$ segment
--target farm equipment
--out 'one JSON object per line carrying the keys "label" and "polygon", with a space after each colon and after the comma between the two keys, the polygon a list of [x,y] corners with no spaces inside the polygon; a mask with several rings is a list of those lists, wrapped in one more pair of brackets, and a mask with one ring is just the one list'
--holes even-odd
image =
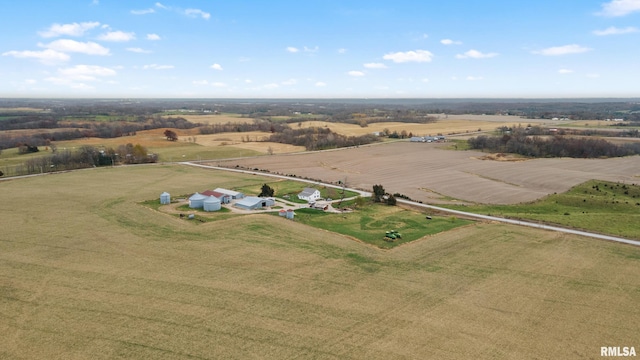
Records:
{"label": "farm equipment", "polygon": [[402,239],[402,237],[400,233],[395,230],[385,231],[385,236],[384,240],[392,242],[398,239]]}

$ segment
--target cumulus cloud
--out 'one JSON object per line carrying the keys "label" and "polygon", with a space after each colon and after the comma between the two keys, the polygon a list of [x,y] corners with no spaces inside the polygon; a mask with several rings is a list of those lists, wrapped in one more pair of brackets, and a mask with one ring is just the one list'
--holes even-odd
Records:
{"label": "cumulus cloud", "polygon": [[166,9],[166,10],[170,8],[166,6],[159,2],[157,2],[156,1],[155,6],[159,8]]}
{"label": "cumulus cloud", "polygon": [[347,74],[350,76],[357,77],[361,77],[365,75],[365,73],[361,71],[360,71],[352,70],[354,71],[349,71]]}
{"label": "cumulus cloud", "polygon": [[73,36],[77,37],[82,36],[88,31],[96,27],[100,26],[100,22],[89,22],[75,23],[76,22],[68,24],[60,24],[54,23],[48,30],[42,31],[38,33],[41,37],[48,38],[62,36]]}
{"label": "cumulus cloud", "polygon": [[546,56],[558,56],[570,54],[575,54],[587,52],[593,49],[574,44],[570,44],[572,45],[568,45],[548,48],[537,51],[533,51],[534,54],[538,54]]}
{"label": "cumulus cloud", "polygon": [[209,20],[211,15],[209,15],[211,14],[199,9],[195,9],[189,8],[191,9],[186,9],[184,12],[185,15],[196,18],[196,17],[200,17],[206,20]]}
{"label": "cumulus cloud", "polygon": [[146,38],[147,40],[156,41],[161,39],[162,38],[158,35],[154,33],[150,34],[147,34]]}
{"label": "cumulus cloud", "polygon": [[383,59],[392,61],[397,63],[414,62],[429,62],[432,60],[433,54],[426,50],[417,50],[413,51],[401,52],[390,53],[383,56]]}
{"label": "cumulus cloud", "polygon": [[640,31],[638,28],[634,27],[619,28],[615,27],[610,27],[604,30],[594,30],[593,33],[594,34],[598,36],[619,35],[624,34],[635,33],[639,31]]}
{"label": "cumulus cloud", "polygon": [[172,69],[175,67],[172,65],[165,65],[151,64],[147,64],[149,65],[144,65],[143,68],[145,70],[161,70]]}
{"label": "cumulus cloud", "polygon": [[441,44],[446,45],[461,45],[462,43],[461,41],[457,41],[449,39],[442,39],[440,42]]}
{"label": "cumulus cloud", "polygon": [[558,73],[561,74],[569,74],[574,72],[573,70],[569,69],[562,69],[558,70]]}
{"label": "cumulus cloud", "polygon": [[640,11],[640,0],[612,0],[612,1],[602,4],[602,10],[599,15],[611,17],[618,17],[627,15],[631,13]]}
{"label": "cumulus cloud", "polygon": [[100,35],[98,38],[99,40],[113,42],[125,42],[130,41],[135,39],[135,33],[131,32],[127,33],[128,32],[118,31],[113,31]]}
{"label": "cumulus cloud", "polygon": [[457,53],[456,58],[461,59],[472,58],[474,59],[491,58],[499,55],[496,53],[483,53],[479,51],[472,49],[462,54],[458,54]]}
{"label": "cumulus cloud", "polygon": [[77,89],[89,89],[93,88],[85,83],[88,82],[99,82],[103,80],[101,78],[116,76],[117,72],[113,69],[94,65],[77,65],[74,67],[58,69],[58,73],[57,76],[46,78],[45,81],[60,85],[65,85]]}
{"label": "cumulus cloud", "polygon": [[296,53],[300,51],[298,48],[289,46],[285,50],[288,52],[292,53]]}
{"label": "cumulus cloud", "polygon": [[383,69],[388,67],[385,64],[381,63],[365,63],[364,66],[365,68],[374,69]]}
{"label": "cumulus cloud", "polygon": [[61,52],[67,53],[71,52],[80,53],[91,55],[99,55],[101,56],[110,55],[110,52],[108,48],[106,48],[99,44],[94,42],[79,42],[74,40],[68,39],[60,39],[52,42],[48,44],[39,44],[39,46]]}
{"label": "cumulus cloud", "polygon": [[2,54],[4,56],[11,56],[17,58],[32,58],[37,60],[44,64],[51,65],[61,62],[69,61],[70,57],[68,54],[50,49],[40,51],[9,51]]}
{"label": "cumulus cloud", "polygon": [[146,50],[141,48],[126,48],[127,51],[137,53],[151,53],[151,51],[150,50]]}
{"label": "cumulus cloud", "polygon": [[303,47],[304,51],[304,52],[311,53],[317,53],[319,51],[319,47],[317,46],[313,47],[315,48],[310,48],[306,46]]}
{"label": "cumulus cloud", "polygon": [[135,10],[131,10],[130,13],[134,15],[144,15],[148,14],[155,13],[155,9],[151,8],[147,8],[149,9]]}
{"label": "cumulus cloud", "polygon": [[319,81],[315,83],[315,86],[318,87],[325,87],[327,84],[325,82]]}
{"label": "cumulus cloud", "polygon": [[223,69],[221,65],[217,63],[215,63],[211,65],[210,68],[215,70],[222,71]]}

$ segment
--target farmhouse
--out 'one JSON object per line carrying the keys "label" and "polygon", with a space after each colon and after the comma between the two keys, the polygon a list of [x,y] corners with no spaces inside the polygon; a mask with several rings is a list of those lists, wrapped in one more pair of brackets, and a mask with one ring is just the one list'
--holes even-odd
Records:
{"label": "farmhouse", "polygon": [[264,198],[258,197],[248,196],[236,202],[233,206],[246,210],[253,210],[260,209],[271,206],[275,206],[275,200],[272,198]]}
{"label": "farmhouse", "polygon": [[297,195],[299,199],[308,201],[309,202],[313,202],[320,198],[320,191],[316,189],[310,188],[304,188],[302,192],[301,192]]}
{"label": "farmhouse", "polygon": [[244,198],[244,194],[243,193],[230,190],[222,188],[217,188],[212,191],[220,193],[227,195],[231,197],[231,199],[240,199]]}
{"label": "farmhouse", "polygon": [[209,196],[213,196],[217,198],[221,201],[222,204],[227,204],[231,201],[231,197],[230,195],[215,191],[211,190],[206,190],[201,193],[202,195]]}

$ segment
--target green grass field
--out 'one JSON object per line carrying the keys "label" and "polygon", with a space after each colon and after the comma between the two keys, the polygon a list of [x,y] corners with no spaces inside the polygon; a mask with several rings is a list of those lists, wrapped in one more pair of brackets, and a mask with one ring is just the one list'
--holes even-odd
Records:
{"label": "green grass field", "polygon": [[[391,206],[370,203],[365,206],[351,213],[338,214],[328,213],[312,209],[301,209],[296,211],[296,220],[305,224],[322,229],[349,236],[384,249],[389,249],[399,245],[420,239],[424,237],[453,229],[460,226],[471,224],[472,221],[459,219],[452,217],[433,217],[430,221],[421,213]],[[398,231],[403,237],[392,242],[384,240],[385,233],[392,230]]]}
{"label": "green grass field", "polygon": [[566,193],[550,195],[541,200],[531,203],[511,205],[446,206],[451,208],[483,214],[532,220],[561,225],[591,231],[636,239],[640,239],[640,227],[636,224],[640,223],[640,185],[615,183],[592,180],[574,187]]}
{"label": "green grass field", "polygon": [[[320,192],[322,198],[340,199],[342,195],[342,189],[338,189],[322,186],[315,186],[311,184],[288,180],[274,181],[272,180],[268,182],[258,183],[248,186],[237,188],[236,190],[244,193],[256,196],[261,192],[261,188],[264,183],[268,184],[272,189],[273,187],[275,197],[281,198],[288,201],[303,204],[309,203],[307,201],[298,199],[297,195],[306,187],[317,188]],[[344,198],[348,198],[358,196],[358,193],[350,191],[345,191]]]}
{"label": "green grass field", "polygon": [[101,168],[0,182],[2,227],[0,241],[0,359],[110,359],[119,358],[174,359],[418,359],[560,359],[599,358],[601,346],[638,346],[638,324],[640,320],[640,249],[626,245],[503,224],[473,223],[389,250],[383,250],[294,221],[267,215],[238,216],[209,223],[190,222],[139,204],[163,193],[188,194],[203,188],[248,186],[266,178],[180,166],[158,165]]}

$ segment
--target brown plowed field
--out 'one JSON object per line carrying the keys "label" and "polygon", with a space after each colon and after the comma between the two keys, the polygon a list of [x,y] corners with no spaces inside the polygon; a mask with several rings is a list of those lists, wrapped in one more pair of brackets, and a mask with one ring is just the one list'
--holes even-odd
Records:
{"label": "brown plowed field", "polygon": [[335,151],[264,157],[231,161],[222,165],[266,169],[281,173],[290,174],[333,182],[347,178],[348,186],[370,190],[374,184],[382,184],[388,192],[405,194],[415,200],[436,203],[449,201],[453,198],[463,201],[498,204],[506,204],[532,201],[552,193],[565,191],[575,185],[591,179],[626,182],[640,182],[640,157],[605,159],[574,159],[568,158],[546,159],[536,159],[524,161],[503,161],[481,160],[487,154],[473,151],[453,151],[441,149],[439,144],[398,142],[388,144],[347,149]]}

